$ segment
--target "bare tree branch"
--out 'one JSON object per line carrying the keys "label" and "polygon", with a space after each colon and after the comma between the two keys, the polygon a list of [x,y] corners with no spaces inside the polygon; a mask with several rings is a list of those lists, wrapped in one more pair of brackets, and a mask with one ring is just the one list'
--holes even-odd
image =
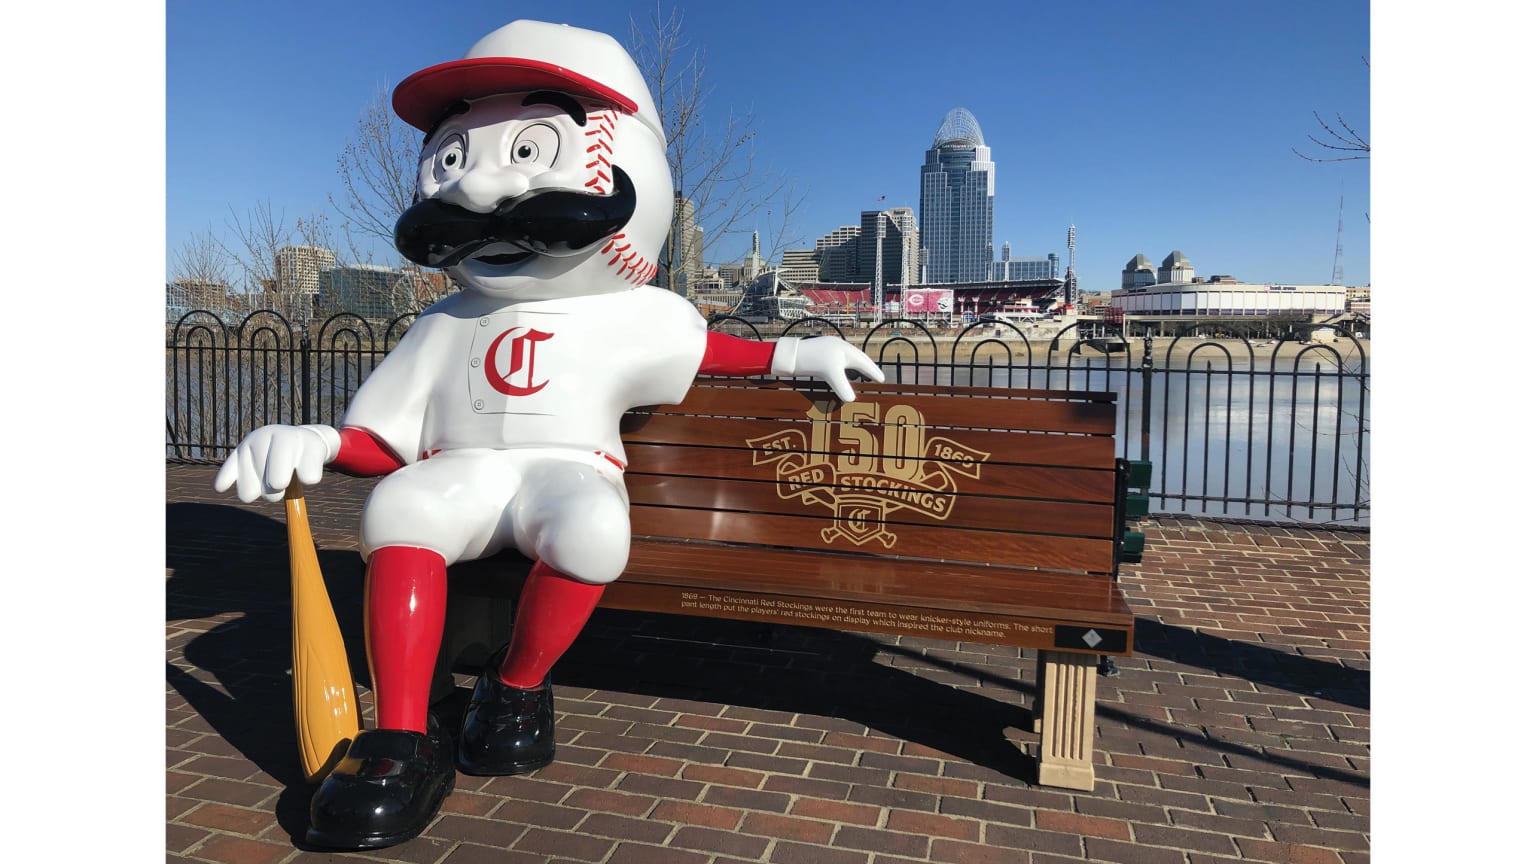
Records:
{"label": "bare tree branch", "polygon": [[[682,14],[675,8],[664,15],[659,4],[644,23],[631,19],[630,50],[652,91],[665,136],[668,161],[679,198],[692,203],[694,222],[703,228],[706,247],[718,250],[720,242],[752,232],[758,214],[776,210],[781,222],[775,247],[782,248],[788,225],[803,198],[783,174],[758,168],[754,146],[757,133],[752,113],[727,112],[721,124],[712,128],[707,120],[706,102],[711,90],[707,83],[704,52],[690,48],[684,35]],[[660,257],[657,281],[660,286],[679,293],[686,283],[685,207],[675,206],[673,228]]]}
{"label": "bare tree branch", "polygon": [[1306,137],[1317,145],[1329,151],[1350,154],[1336,157],[1318,157],[1310,156],[1292,148],[1294,154],[1302,158],[1314,162],[1335,162],[1370,159],[1370,144],[1349,126],[1341,114],[1336,114],[1336,122],[1345,132],[1340,133],[1322,119],[1318,112],[1312,111],[1313,115],[1319,125],[1332,139],[1334,143],[1322,140],[1311,134]]}
{"label": "bare tree branch", "polygon": [[388,91],[379,88],[360,114],[353,135],[337,159],[337,168],[344,189],[339,199],[332,195],[329,202],[342,218],[352,260],[372,262],[373,254],[359,247],[381,241],[392,250],[394,227],[399,216],[413,203],[421,144],[419,133],[394,114]]}
{"label": "bare tree branch", "polygon": [[[1315,120],[1331,141],[1321,139],[1310,133],[1306,137],[1319,147],[1329,152],[1347,154],[1336,156],[1313,156],[1305,154],[1293,147],[1292,152],[1300,158],[1313,162],[1338,162],[1370,159],[1370,143],[1352,128],[1339,113],[1335,113],[1336,123],[1344,132],[1337,131],[1314,110],[1313,115]],[[1368,59],[1362,55],[1360,59],[1367,69],[1371,68]]]}
{"label": "bare tree branch", "polygon": [[[233,299],[243,312],[265,309],[276,310],[294,323],[305,324],[313,317],[316,286],[295,282],[309,274],[317,279],[320,271],[336,264],[333,248],[333,235],[323,214],[300,217],[290,227],[284,213],[274,213],[269,199],[257,202],[243,217],[230,206],[229,234],[233,239],[221,246],[241,275],[239,290]],[[297,253],[292,259],[301,271],[306,267],[314,268],[308,273],[279,273],[279,252],[289,246],[319,247],[326,255],[315,252],[308,259]]]}
{"label": "bare tree branch", "polygon": [[173,257],[172,277],[174,281],[196,282],[205,284],[229,286],[229,275],[232,262],[226,250],[210,228],[201,233],[188,237],[177,250]]}
{"label": "bare tree branch", "polygon": [[227,252],[210,228],[185,240],[173,255],[170,279],[166,286],[166,306],[168,322],[191,310],[203,308],[221,314],[230,310],[230,273],[233,263]]}
{"label": "bare tree branch", "polygon": [[243,219],[231,204],[228,227],[233,239],[221,244],[227,255],[233,260],[241,275],[240,289],[246,294],[259,293],[276,288],[276,250],[289,243],[290,230],[284,224],[284,214],[273,214],[270,200],[262,200],[254,204]]}

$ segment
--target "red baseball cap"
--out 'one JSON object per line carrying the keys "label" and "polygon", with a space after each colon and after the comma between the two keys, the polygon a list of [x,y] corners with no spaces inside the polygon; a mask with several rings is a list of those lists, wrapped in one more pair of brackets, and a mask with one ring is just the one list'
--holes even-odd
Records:
{"label": "red baseball cap", "polygon": [[549,89],[584,96],[637,116],[660,135],[660,125],[645,82],[626,51],[611,36],[578,28],[535,21],[514,21],[479,40],[462,59],[437,64],[408,76],[393,90],[392,104],[398,116],[414,127],[426,132],[454,102],[519,91]]}

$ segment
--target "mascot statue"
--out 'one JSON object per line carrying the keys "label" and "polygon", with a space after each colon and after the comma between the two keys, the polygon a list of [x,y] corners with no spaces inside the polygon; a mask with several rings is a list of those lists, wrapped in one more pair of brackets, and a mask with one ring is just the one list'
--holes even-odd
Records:
{"label": "mascot statue", "polygon": [[[838,337],[786,338],[764,344],[712,332],[689,301],[648,283],[673,217],[674,199],[663,127],[642,75],[626,51],[608,35],[568,26],[517,20],[480,39],[464,57],[412,73],[392,93],[398,116],[425,133],[414,204],[397,220],[395,244],[407,260],[447,271],[464,289],[426,310],[359,388],[340,425],[264,426],[249,433],[219,470],[214,486],[246,500],[279,501],[291,483],[317,484],[325,466],[354,475],[382,476],[363,508],[360,545],[366,560],[364,627],[376,712],[375,728],[359,733],[313,795],[308,842],[329,849],[369,849],[401,843],[423,831],[453,787],[456,770],[473,775],[521,775],[551,763],[556,751],[550,669],[578,636],[605,587],[624,572],[631,540],[619,419],[631,407],[681,402],[697,374],[807,376],[823,380],[846,402],[854,399],[849,370],[882,382],[883,374],[868,357]],[[474,688],[456,743],[429,713],[429,691],[444,624],[447,566],[512,548],[536,561],[519,598],[508,645],[492,655]]]}

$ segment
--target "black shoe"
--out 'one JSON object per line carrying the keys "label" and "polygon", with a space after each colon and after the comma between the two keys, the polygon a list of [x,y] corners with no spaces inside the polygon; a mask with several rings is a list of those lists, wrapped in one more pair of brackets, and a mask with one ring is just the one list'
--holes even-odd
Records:
{"label": "black shoe", "polygon": [[455,773],[448,739],[434,719],[429,721],[429,734],[396,730],[370,730],[361,732],[352,742],[345,756],[317,789],[311,803],[311,825],[306,834],[306,842],[317,847],[340,850],[374,849],[398,844],[417,836],[431,821],[454,785]]}
{"label": "black shoe", "polygon": [[528,773],[552,763],[555,753],[553,690],[548,676],[539,687],[524,689],[501,682],[497,669],[504,651],[499,651],[491,657],[476,684],[465,712],[457,753],[457,768],[466,774],[482,776],[498,776]]}

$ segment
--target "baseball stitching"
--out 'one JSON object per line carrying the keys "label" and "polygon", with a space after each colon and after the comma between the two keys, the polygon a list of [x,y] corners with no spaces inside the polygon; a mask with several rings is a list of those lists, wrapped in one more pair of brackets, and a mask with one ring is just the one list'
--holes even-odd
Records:
{"label": "baseball stitching", "polygon": [[603,110],[588,115],[590,128],[583,133],[588,140],[586,151],[589,159],[585,166],[593,175],[584,185],[593,189],[596,194],[608,194],[607,186],[611,183],[611,162],[613,133],[616,116],[612,110]]}
{"label": "baseball stitching", "polygon": [[[586,150],[590,160],[585,166],[593,175],[584,185],[598,194],[608,194],[608,186],[611,182],[611,162],[616,114],[611,109],[588,114],[590,128],[584,134],[588,142]],[[647,282],[657,273],[657,265],[645,259],[625,238],[625,233],[615,234],[601,250],[603,254],[612,254],[606,265],[614,269],[619,277],[638,286]]]}

